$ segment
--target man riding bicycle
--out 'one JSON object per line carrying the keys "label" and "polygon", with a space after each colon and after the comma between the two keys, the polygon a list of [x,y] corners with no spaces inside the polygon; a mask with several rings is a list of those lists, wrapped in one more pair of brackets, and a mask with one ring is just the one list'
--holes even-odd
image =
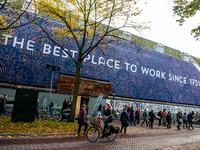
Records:
{"label": "man riding bicycle", "polygon": [[104,138],[105,137],[106,127],[108,129],[109,128],[108,123],[111,123],[113,121],[113,117],[112,116],[110,107],[109,103],[106,103],[105,108],[104,115],[106,116],[106,120],[104,122],[104,127],[103,134],[101,138]]}

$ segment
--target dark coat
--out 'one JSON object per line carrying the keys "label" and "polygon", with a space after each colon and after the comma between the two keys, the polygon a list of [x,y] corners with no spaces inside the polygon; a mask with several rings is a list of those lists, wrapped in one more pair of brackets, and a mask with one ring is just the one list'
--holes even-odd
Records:
{"label": "dark coat", "polygon": [[143,112],[143,119],[146,120],[147,120],[147,113],[145,112]]}
{"label": "dark coat", "polygon": [[80,124],[84,124],[84,123],[88,124],[87,118],[87,114],[86,110],[82,107],[81,106],[80,111],[78,117],[78,123]]}
{"label": "dark coat", "polygon": [[190,112],[190,115],[189,113],[187,118],[188,120],[186,121],[191,122],[192,122],[193,116]]}
{"label": "dark coat", "polygon": [[139,117],[140,115],[139,109],[138,111],[137,109],[135,113],[136,117]]}
{"label": "dark coat", "polygon": [[180,119],[182,119],[182,113],[177,113],[176,118],[177,116],[177,122],[180,122]]}
{"label": "dark coat", "polygon": [[172,119],[171,114],[167,114],[166,118],[167,122],[171,122]]}
{"label": "dark coat", "polygon": [[158,112],[158,116],[159,116],[161,120],[162,116],[161,112]]}
{"label": "dark coat", "polygon": [[109,118],[113,117],[112,116],[111,113],[111,109],[109,107],[106,111],[105,109],[104,115]]}
{"label": "dark coat", "polygon": [[124,111],[121,113],[121,117],[120,121],[121,119],[121,124],[124,125],[128,125],[130,121],[128,114],[126,111]]}
{"label": "dark coat", "polygon": [[130,118],[134,118],[134,110],[132,108],[130,111]]}
{"label": "dark coat", "polygon": [[154,121],[155,117],[155,114],[152,112],[151,111],[149,116],[151,116],[151,120],[150,118],[151,122]]}
{"label": "dark coat", "polygon": [[99,105],[98,110],[99,111],[101,111],[102,107],[102,105]]}
{"label": "dark coat", "polygon": [[69,104],[65,101],[64,100],[62,110],[64,110],[68,108],[69,108]]}

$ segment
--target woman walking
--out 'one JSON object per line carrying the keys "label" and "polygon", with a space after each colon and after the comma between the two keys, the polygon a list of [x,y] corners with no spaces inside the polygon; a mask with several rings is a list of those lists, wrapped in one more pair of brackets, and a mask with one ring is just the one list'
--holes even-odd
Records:
{"label": "woman walking", "polygon": [[182,119],[182,115],[181,110],[179,110],[176,116],[177,118],[178,125],[177,128],[180,129],[180,125],[182,124],[183,120]]}
{"label": "woman walking", "polygon": [[153,125],[155,117],[154,110],[152,110],[149,117],[150,117],[150,121],[151,121],[150,127],[153,128]]}
{"label": "woman walking", "polygon": [[187,118],[186,111],[183,116],[183,129],[186,123],[186,129],[187,127]]}
{"label": "woman walking", "polygon": [[84,103],[80,109],[79,115],[78,118],[79,127],[78,128],[78,136],[82,136],[80,134],[81,128],[84,124],[85,125],[84,134],[85,135],[86,135],[86,131],[88,126],[88,122],[86,116],[87,118],[87,113],[85,109],[86,109],[86,105]]}
{"label": "woman walking", "polygon": [[129,113],[130,113],[130,117],[129,115],[130,119],[130,122],[132,126],[132,123],[136,126],[134,119],[134,111],[132,106]]}
{"label": "woman walking", "polygon": [[166,117],[167,124],[167,128],[171,128],[171,120],[172,122],[171,112],[169,110]]}
{"label": "woman walking", "polygon": [[191,125],[192,129],[194,129],[192,125],[193,115],[191,111],[188,115],[188,121],[189,125],[188,128],[189,130]]}
{"label": "woman walking", "polygon": [[122,126],[120,131],[122,134],[123,127],[124,129],[124,134],[126,134],[126,128],[127,128],[130,121],[128,114],[126,110],[126,108],[124,108],[122,113],[121,116],[121,124]]}
{"label": "woman walking", "polygon": [[146,109],[145,107],[143,114],[143,118],[144,120],[141,124],[142,127],[143,125],[143,123],[146,122],[146,126],[148,126],[147,120],[147,116]]}
{"label": "woman walking", "polygon": [[158,116],[161,118],[158,119],[159,121],[158,127],[161,128],[161,120],[162,116],[161,109],[158,113]]}

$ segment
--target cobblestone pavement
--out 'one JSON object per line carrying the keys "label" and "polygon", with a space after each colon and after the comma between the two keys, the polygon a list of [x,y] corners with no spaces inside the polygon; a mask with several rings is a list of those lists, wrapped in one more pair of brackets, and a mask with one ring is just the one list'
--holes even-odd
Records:
{"label": "cobblestone pavement", "polygon": [[[152,130],[146,126],[142,127],[138,125],[139,126],[128,126],[128,134],[124,135],[125,134],[119,134],[116,140],[112,142],[108,142],[107,138],[101,139],[94,143],[88,142],[85,136],[78,137],[76,136],[72,136],[50,137],[0,137],[0,150],[18,150],[31,149],[29,150],[35,149],[39,150],[44,149],[54,149],[61,150],[59,149],[72,150],[96,150],[94,149],[103,150],[159,150],[163,150],[196,149],[200,149],[200,128],[196,128],[193,130],[184,129],[178,130],[174,125],[170,130],[165,127],[159,128],[156,124]],[[119,121],[114,123],[119,125]]]}

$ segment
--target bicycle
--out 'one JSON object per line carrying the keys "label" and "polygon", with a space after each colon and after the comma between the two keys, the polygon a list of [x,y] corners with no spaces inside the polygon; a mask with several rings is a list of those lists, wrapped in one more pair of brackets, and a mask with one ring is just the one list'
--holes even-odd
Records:
{"label": "bicycle", "polygon": [[[39,109],[38,114],[39,119],[47,119],[47,109]],[[53,112],[53,120],[58,121],[60,121],[62,117],[61,113],[59,112],[55,109],[54,108],[52,114]],[[49,118],[51,116],[49,112],[48,113]]]}
{"label": "bicycle", "polygon": [[[90,126],[86,132],[86,137],[88,141],[92,143],[97,141],[100,136],[100,133],[104,134],[106,138],[110,141],[114,141],[116,139],[117,135],[119,132],[119,131],[115,133],[110,130],[108,132],[104,132],[103,129],[103,124],[104,124],[102,120],[93,118],[91,118],[90,121],[91,126]],[[111,126],[109,124],[109,126],[111,130]]]}
{"label": "bicycle", "polygon": [[2,113],[2,117],[10,117],[12,113],[13,107],[11,107],[5,106],[4,111]]}

